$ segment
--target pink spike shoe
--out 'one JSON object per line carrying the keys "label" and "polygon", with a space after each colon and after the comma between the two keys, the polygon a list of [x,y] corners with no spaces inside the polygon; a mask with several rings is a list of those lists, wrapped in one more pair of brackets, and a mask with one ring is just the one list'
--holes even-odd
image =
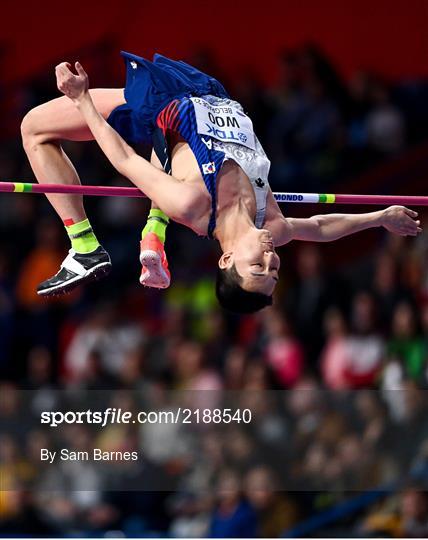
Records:
{"label": "pink spike shoe", "polygon": [[142,265],[142,269],[140,279],[140,283],[145,286],[155,288],[162,289],[169,288],[171,277],[165,252],[164,246],[155,233],[149,232],[140,243],[140,261]]}

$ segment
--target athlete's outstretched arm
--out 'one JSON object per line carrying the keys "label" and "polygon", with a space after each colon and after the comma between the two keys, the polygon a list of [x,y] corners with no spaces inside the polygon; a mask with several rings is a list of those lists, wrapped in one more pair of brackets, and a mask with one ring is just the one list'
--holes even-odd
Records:
{"label": "athlete's outstretched arm", "polygon": [[382,210],[363,214],[333,214],[317,215],[310,218],[293,218],[283,216],[282,212],[271,191],[269,191],[267,200],[266,226],[271,232],[276,246],[283,245],[293,240],[320,242],[329,242],[373,227],[383,227],[393,233],[403,236],[415,236],[422,231],[417,212],[401,206],[392,206]]}
{"label": "athlete's outstretched arm", "polygon": [[310,218],[288,218],[284,217],[277,231],[276,240],[276,245],[282,245],[292,240],[298,240],[320,242],[329,242],[374,227],[383,227],[393,233],[403,236],[415,236],[422,231],[420,227],[420,221],[416,219],[418,214],[412,210],[401,206],[392,206],[383,210],[361,214],[335,214],[317,215]]}
{"label": "athlete's outstretched arm", "polygon": [[174,220],[186,224],[186,216],[188,212],[194,205],[194,192],[191,187],[158,169],[136,153],[106,121],[97,111],[88,90],[89,86],[88,77],[80,64],[76,62],[75,66],[78,76],[74,75],[70,70],[70,64],[64,62],[56,66],[57,88],[73,101],[85,119],[94,137],[102,150],[114,167],[122,174],[128,178],[139,188],[161,209]]}

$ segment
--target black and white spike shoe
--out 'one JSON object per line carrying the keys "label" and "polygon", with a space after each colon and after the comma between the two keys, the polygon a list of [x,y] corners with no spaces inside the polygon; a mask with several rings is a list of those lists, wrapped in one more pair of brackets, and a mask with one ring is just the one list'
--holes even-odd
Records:
{"label": "black and white spike shoe", "polygon": [[37,294],[43,296],[53,296],[68,293],[81,284],[97,280],[107,275],[111,269],[111,261],[109,255],[100,245],[95,251],[85,254],[76,253],[72,248],[69,253],[62,263],[59,272],[54,276],[39,284],[37,288]]}

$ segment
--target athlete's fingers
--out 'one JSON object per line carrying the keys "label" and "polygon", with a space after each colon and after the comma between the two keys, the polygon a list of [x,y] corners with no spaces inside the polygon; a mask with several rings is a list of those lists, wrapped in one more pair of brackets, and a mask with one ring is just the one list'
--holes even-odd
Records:
{"label": "athlete's fingers", "polygon": [[81,64],[77,61],[76,63],[75,61],[75,68],[79,76],[83,77],[87,77],[87,74]]}
{"label": "athlete's fingers", "polygon": [[408,215],[405,216],[405,221],[406,225],[411,226],[416,226],[420,223],[419,222],[415,220],[411,217]]}
{"label": "athlete's fingers", "polygon": [[404,212],[409,216],[413,218],[415,218],[419,215],[418,214],[417,212],[410,209],[406,207],[402,207],[404,208]]}
{"label": "athlete's fingers", "polygon": [[57,72],[65,73],[68,72],[72,72],[70,71],[71,67],[71,64],[68,62],[63,62],[59,64],[55,68]]}
{"label": "athlete's fingers", "polygon": [[66,67],[63,67],[61,71],[60,72],[62,76],[64,81],[69,82],[73,82],[77,77],[78,76],[74,75],[72,71]]}
{"label": "athlete's fingers", "polygon": [[399,227],[406,230],[417,230],[415,229],[419,226],[418,225],[415,221],[410,218],[405,218],[407,219],[402,220],[400,225]]}
{"label": "athlete's fingers", "polygon": [[58,68],[56,73],[57,83],[59,84],[57,85],[66,83],[69,79],[69,77],[68,73],[63,70],[63,68]]}

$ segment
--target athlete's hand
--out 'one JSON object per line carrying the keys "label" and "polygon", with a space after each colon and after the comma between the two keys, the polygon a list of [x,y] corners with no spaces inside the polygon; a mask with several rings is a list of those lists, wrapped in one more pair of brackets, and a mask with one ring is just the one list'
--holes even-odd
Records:
{"label": "athlete's hand", "polygon": [[89,83],[88,76],[79,62],[75,62],[76,76],[71,70],[71,66],[68,62],[64,62],[56,66],[55,70],[58,88],[61,92],[72,100],[78,102],[88,93]]}
{"label": "athlete's hand", "polygon": [[381,224],[390,232],[403,236],[415,236],[422,231],[419,220],[417,220],[418,213],[403,206],[392,206],[382,211]]}

